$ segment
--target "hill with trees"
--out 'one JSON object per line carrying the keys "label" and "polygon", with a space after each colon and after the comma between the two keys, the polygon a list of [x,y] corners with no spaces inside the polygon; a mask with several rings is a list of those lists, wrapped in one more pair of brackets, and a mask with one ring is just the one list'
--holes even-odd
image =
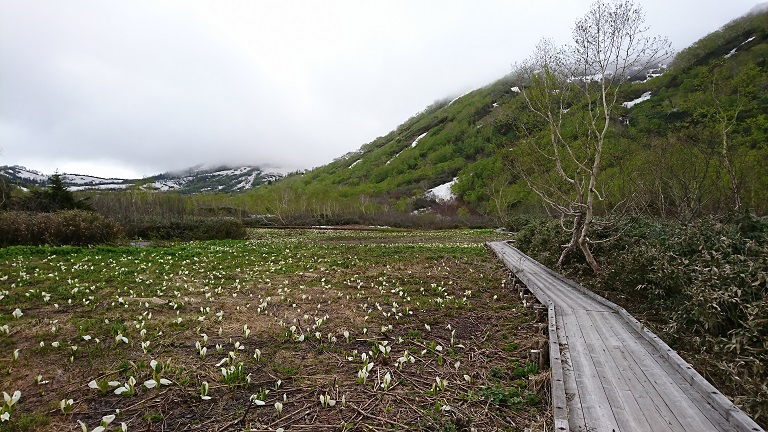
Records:
{"label": "hill with trees", "polygon": [[[742,16],[677,54],[672,60],[630,71],[630,81],[618,90],[616,107],[611,111],[600,182],[598,215],[620,205],[645,214],[689,222],[704,215],[749,211],[764,215],[768,210],[768,29],[768,11]],[[367,213],[366,206],[410,212],[441,206],[424,192],[457,179],[451,188],[457,199],[450,211],[483,216],[501,223],[515,213],[542,212],[542,203],[514,166],[535,161],[535,155],[525,151],[524,141],[547,139],[547,132],[528,107],[524,95],[527,83],[519,74],[511,74],[493,83],[457,98],[437,101],[390,132],[322,167],[249,191],[250,200],[262,213],[275,213],[295,207],[319,206],[318,213],[333,211],[350,214]],[[564,133],[577,133],[573,126]]]}

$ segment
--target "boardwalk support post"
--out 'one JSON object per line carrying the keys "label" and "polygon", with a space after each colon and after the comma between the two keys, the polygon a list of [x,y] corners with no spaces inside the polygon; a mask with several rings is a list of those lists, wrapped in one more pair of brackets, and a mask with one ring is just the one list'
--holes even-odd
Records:
{"label": "boardwalk support post", "polygon": [[537,365],[539,371],[547,370],[548,358],[547,351],[545,345],[545,349],[536,349],[530,350],[529,355],[529,361]]}

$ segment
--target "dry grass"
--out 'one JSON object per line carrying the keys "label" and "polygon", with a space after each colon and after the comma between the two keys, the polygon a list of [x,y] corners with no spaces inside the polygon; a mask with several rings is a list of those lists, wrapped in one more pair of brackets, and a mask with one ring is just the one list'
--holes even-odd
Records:
{"label": "dry grass", "polygon": [[[541,340],[531,313],[521,307],[515,293],[504,288],[505,268],[481,243],[495,236],[489,231],[404,232],[286,231],[254,230],[251,241],[181,243],[155,248],[11,248],[0,251],[2,290],[0,325],[8,325],[8,334],[0,333],[0,390],[23,394],[2,430],[80,430],[79,420],[93,430],[105,415],[118,415],[108,428],[119,431],[121,422],[130,430],[266,431],[439,430],[447,431],[542,430],[548,426],[547,375],[526,364],[527,351]],[[132,376],[137,382],[133,395],[89,388],[90,380],[127,382]],[[220,368],[236,367],[241,362],[244,376],[225,380]],[[147,389],[142,383],[161,376],[172,383]],[[58,405],[62,399],[73,399],[71,413],[64,414]],[[364,384],[357,373],[368,363],[373,363]],[[207,381],[209,401],[201,399],[200,386]],[[24,314],[17,319],[10,315],[17,306]],[[336,404],[323,406],[320,399],[326,396]],[[208,350],[203,358],[196,342]],[[152,359],[161,363],[152,371]],[[275,403],[283,403],[280,416]],[[46,384],[36,384],[38,374]],[[231,351],[235,359],[225,361]]]}

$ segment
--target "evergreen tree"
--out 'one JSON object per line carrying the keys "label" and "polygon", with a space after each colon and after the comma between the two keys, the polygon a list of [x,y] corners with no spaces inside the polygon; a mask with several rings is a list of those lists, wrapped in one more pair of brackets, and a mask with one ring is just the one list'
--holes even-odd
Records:
{"label": "evergreen tree", "polygon": [[33,189],[13,207],[21,210],[39,212],[54,212],[64,210],[72,210],[76,209],[85,210],[92,210],[91,206],[87,203],[87,199],[78,200],[71,191],[68,190],[64,184],[60,174],[54,173],[48,180],[48,186],[44,189]]}

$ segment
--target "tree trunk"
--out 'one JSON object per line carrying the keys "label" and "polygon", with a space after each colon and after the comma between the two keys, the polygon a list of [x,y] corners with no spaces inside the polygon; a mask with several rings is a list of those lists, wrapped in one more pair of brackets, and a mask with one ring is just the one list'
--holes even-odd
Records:
{"label": "tree trunk", "polygon": [[588,263],[594,272],[595,274],[600,273],[601,269],[599,264],[594,257],[589,248],[589,242],[587,237],[588,229],[588,224],[585,223],[580,235],[578,241],[579,246],[583,253]]}
{"label": "tree trunk", "polygon": [[566,260],[575,249],[578,244],[583,223],[584,217],[583,213],[580,213],[575,216],[571,239],[567,245],[565,245],[563,250],[558,260],[557,265],[558,267],[562,268]]}
{"label": "tree trunk", "polygon": [[601,267],[594,257],[589,247],[588,234],[591,224],[582,212],[575,217],[571,239],[567,245],[565,245],[556,265],[562,268],[567,258],[575,251],[577,246],[582,251],[587,262],[595,273],[600,273]]}
{"label": "tree trunk", "polygon": [[730,128],[729,126],[727,129],[723,129],[722,134],[722,157],[731,182],[731,186],[734,202],[734,208],[737,213],[741,210],[741,204],[738,183],[735,172],[730,162],[728,151],[728,144],[727,133]]}

